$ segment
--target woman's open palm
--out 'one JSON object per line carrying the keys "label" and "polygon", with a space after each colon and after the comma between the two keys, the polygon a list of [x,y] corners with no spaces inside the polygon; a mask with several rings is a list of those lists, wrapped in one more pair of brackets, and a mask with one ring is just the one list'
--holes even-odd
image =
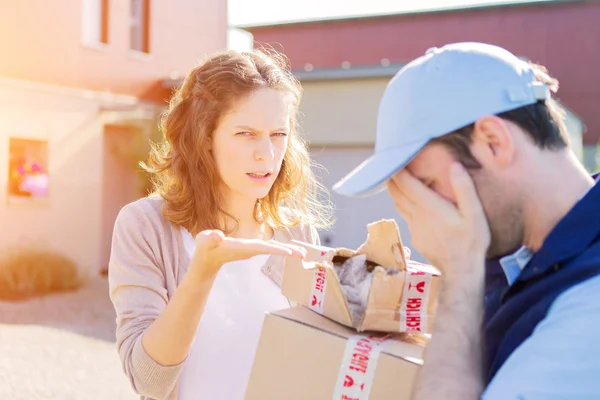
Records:
{"label": "woman's open palm", "polygon": [[203,267],[217,270],[224,264],[229,262],[247,259],[260,254],[266,254],[304,258],[306,253],[304,249],[296,245],[283,243],[272,240],[268,241],[257,239],[243,239],[227,237],[220,230],[207,230],[199,233],[195,238],[196,246],[196,251],[194,257],[200,262]]}

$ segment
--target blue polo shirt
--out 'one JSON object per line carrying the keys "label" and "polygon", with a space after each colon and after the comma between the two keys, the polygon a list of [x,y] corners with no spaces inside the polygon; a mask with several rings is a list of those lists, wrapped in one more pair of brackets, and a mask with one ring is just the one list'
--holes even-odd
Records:
{"label": "blue polo shirt", "polygon": [[499,264],[505,278],[503,285],[495,270],[489,271],[486,305],[486,351],[490,381],[481,399],[485,400],[518,399],[527,400],[600,399],[600,297],[600,182],[596,184],[555,227],[536,254],[523,247],[513,255],[502,258]]}

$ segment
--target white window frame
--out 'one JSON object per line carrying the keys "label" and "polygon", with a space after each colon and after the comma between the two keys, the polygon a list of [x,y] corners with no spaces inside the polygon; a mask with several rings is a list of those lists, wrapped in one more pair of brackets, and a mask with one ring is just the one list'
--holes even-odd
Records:
{"label": "white window frame", "polygon": [[82,0],[82,43],[87,46],[98,47],[103,47],[108,44],[103,42],[103,7],[104,3],[103,0]]}
{"label": "white window frame", "polygon": [[130,15],[130,50],[141,53],[147,54],[151,53],[149,49],[144,49],[144,43],[146,39],[146,35],[149,35],[149,27],[144,25],[149,22],[145,20],[145,15],[147,11],[143,8],[146,6],[150,6],[149,1],[141,0],[131,0],[130,3],[131,8]]}

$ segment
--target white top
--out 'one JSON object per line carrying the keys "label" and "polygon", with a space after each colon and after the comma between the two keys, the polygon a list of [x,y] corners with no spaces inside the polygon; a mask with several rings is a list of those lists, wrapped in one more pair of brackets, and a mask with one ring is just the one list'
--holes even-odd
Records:
{"label": "white top", "polygon": [[[242,400],[244,396],[260,334],[265,313],[289,307],[289,302],[281,293],[280,288],[260,270],[269,256],[260,255],[249,259],[228,263],[222,266],[215,280],[188,356],[179,378],[178,389],[178,400],[206,399],[217,400]],[[187,230],[181,229],[186,250],[191,256],[195,250],[195,240]]]}

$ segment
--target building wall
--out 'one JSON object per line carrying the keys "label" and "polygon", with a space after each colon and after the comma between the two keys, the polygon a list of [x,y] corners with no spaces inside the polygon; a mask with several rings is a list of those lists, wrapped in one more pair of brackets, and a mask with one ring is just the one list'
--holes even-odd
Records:
{"label": "building wall", "polygon": [[[0,249],[21,244],[53,249],[74,259],[84,271],[94,273],[107,265],[114,217],[121,207],[141,196],[136,187],[136,172],[110,153],[109,147],[116,142],[130,139],[133,120],[156,126],[157,108],[165,103],[143,102],[150,97],[159,102],[170,93],[161,86],[163,79],[180,77],[207,55],[227,47],[227,10],[225,0],[211,0],[168,2],[152,0],[139,0],[150,5],[147,53],[130,50],[130,29],[131,1],[100,0],[54,1],[21,0],[0,6],[0,146]],[[9,145],[11,137],[42,141],[47,147],[42,157],[48,159],[49,195],[44,198],[29,198],[9,196]],[[95,1],[108,4],[107,23],[107,43],[83,41],[83,3]],[[132,146],[140,143],[132,140]]]}
{"label": "building wall", "polygon": [[[314,146],[340,146],[344,147],[371,146],[375,144],[375,135],[378,106],[386,86],[390,78],[364,78],[360,79],[351,79],[303,81],[304,94],[301,106],[301,130],[307,140]],[[584,127],[580,119],[570,111],[566,110],[565,115],[565,122],[569,131],[572,148],[578,158],[583,159],[583,135]]]}
{"label": "building wall", "polygon": [[20,0],[7,3],[1,7],[0,16],[0,76],[73,87],[141,96],[159,79],[185,73],[207,54],[227,48],[227,10],[225,1],[219,0],[185,1],[170,2],[150,0],[150,53],[146,54],[129,50],[130,37],[129,33],[130,1],[109,1],[108,45],[92,46],[82,44],[82,1],[60,0],[47,1],[29,0]]}
{"label": "building wall", "polygon": [[[127,96],[107,96],[103,94],[1,78],[0,86],[0,160],[9,160],[8,147],[10,137],[47,141],[48,150],[49,194],[47,198],[16,198],[8,196],[8,162],[0,162],[0,247],[4,248],[16,245],[33,245],[53,249],[74,259],[84,271],[91,272],[99,270],[102,265],[103,167],[103,134],[105,124],[137,118],[153,118],[154,106],[137,103],[137,99]],[[128,111],[102,111],[106,107]],[[129,201],[134,200],[130,195]]]}
{"label": "building wall", "polygon": [[599,147],[596,145],[585,145],[583,149],[584,164],[586,168],[589,172],[598,172],[600,169],[600,156]]}
{"label": "building wall", "polygon": [[569,132],[571,149],[578,159],[585,163],[584,150],[584,137],[585,127],[582,121],[575,115],[569,110],[565,110],[565,124],[568,131]]}
{"label": "building wall", "polygon": [[378,104],[389,79],[376,79],[337,80],[321,81],[308,81],[302,82],[304,92],[300,110],[301,114],[300,120],[302,133],[314,145],[353,146],[367,145],[371,146],[374,142]]}
{"label": "building wall", "polygon": [[303,70],[306,64],[311,64],[315,70],[322,68],[340,68],[342,62],[347,61],[352,66],[378,65],[385,59],[393,64],[406,62],[423,54],[428,48],[458,41],[480,41],[500,45],[519,55],[547,66],[551,74],[560,80],[559,100],[581,118],[588,130],[583,139],[588,143],[597,143],[600,133],[600,83],[597,77],[597,67],[600,62],[600,54],[597,50],[597,41],[600,36],[600,1],[558,1],[554,3],[531,5],[484,7],[476,9],[403,15],[384,17],[246,28],[252,33],[257,43],[270,43],[288,56],[294,69]]}

